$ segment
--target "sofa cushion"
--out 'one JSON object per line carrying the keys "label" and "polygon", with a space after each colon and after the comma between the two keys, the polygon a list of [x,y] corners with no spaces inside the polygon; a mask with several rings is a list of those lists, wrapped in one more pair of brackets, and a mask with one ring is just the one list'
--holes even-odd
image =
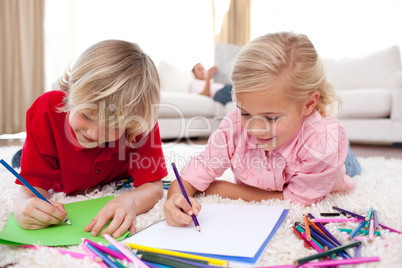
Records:
{"label": "sofa cushion", "polygon": [[350,89],[373,88],[391,88],[391,84],[393,80],[393,76],[395,72],[401,69],[400,55],[399,48],[400,47],[395,46],[366,55],[365,56],[339,59],[323,59],[325,68],[329,81],[334,85],[335,89]]}
{"label": "sofa cushion", "polygon": [[390,89],[378,88],[359,88],[361,89],[345,90],[340,90],[336,92],[342,99],[342,104],[340,108],[339,117],[342,118],[349,118],[360,119],[368,118],[372,119],[375,118],[385,118],[390,116],[391,108],[391,101],[392,95]]}
{"label": "sofa cushion", "polygon": [[160,78],[162,91],[186,92],[189,92],[189,86],[194,77],[191,69],[186,69],[167,62],[161,61],[158,70]]}
{"label": "sofa cushion", "polygon": [[224,110],[223,105],[217,102],[213,101],[213,99],[209,97],[201,95],[188,93],[174,92],[161,91],[161,101],[159,111],[159,118],[187,118],[197,116],[214,117],[221,114]]}

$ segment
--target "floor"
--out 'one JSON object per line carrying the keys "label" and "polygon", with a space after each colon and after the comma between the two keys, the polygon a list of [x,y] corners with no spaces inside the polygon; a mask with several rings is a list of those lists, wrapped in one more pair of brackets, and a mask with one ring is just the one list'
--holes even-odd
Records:
{"label": "floor", "polygon": [[[398,158],[402,159],[402,147],[399,147],[387,145],[375,145],[355,144],[351,144],[352,150],[355,154],[355,155],[359,157],[363,157],[382,156],[386,158]],[[0,139],[0,146],[22,146],[24,139]],[[207,144],[207,138],[200,138],[198,139],[191,139],[190,142],[196,144]],[[182,143],[188,143],[188,140],[184,139],[178,142]]]}

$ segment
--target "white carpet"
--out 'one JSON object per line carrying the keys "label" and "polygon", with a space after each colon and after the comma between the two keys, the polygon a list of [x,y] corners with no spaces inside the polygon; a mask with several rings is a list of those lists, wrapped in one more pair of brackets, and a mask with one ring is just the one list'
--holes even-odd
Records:
{"label": "white carpet", "polygon": [[[381,223],[402,231],[402,159],[385,159],[381,157],[359,158],[363,170],[362,174],[356,177],[357,188],[350,192],[331,194],[322,202],[309,207],[305,207],[285,201],[274,200],[261,202],[265,205],[280,205],[290,209],[289,214],[268,245],[257,266],[262,266],[292,264],[294,260],[315,253],[312,249],[308,251],[293,233],[291,227],[295,221],[302,221],[302,214],[309,212],[318,217],[320,212],[330,212],[333,205],[350,210],[360,214],[365,214],[371,206],[379,212]],[[13,246],[0,245],[0,268],[12,263],[14,267],[100,267],[89,260],[75,259],[69,256],[61,256],[56,252],[43,249],[37,250],[25,249]],[[382,237],[376,237],[373,243],[364,242],[362,249],[362,257],[377,256],[381,257],[381,262],[377,263],[358,265],[354,267],[402,267],[402,235],[383,231]],[[18,189],[14,182],[14,178],[8,171],[0,167],[0,188],[2,192],[0,196],[0,230],[2,230],[13,209],[14,197]],[[189,157],[201,151],[205,147],[200,145],[191,146],[180,144],[164,144],[164,150],[169,172],[168,178],[174,178],[170,163],[174,161],[179,169],[184,166]],[[59,193],[52,196],[53,200],[66,203],[112,194],[114,186],[108,185],[84,195],[69,197]],[[148,213],[138,216],[137,223],[137,230],[140,230],[164,217],[163,212],[163,204],[166,199],[166,190],[165,197]],[[245,201],[223,199],[216,196],[202,197],[198,197],[201,202],[239,204],[245,204]],[[341,243],[348,242],[343,233],[337,232],[337,227],[346,227],[353,228],[355,224],[344,225],[336,224],[330,224],[329,230]],[[10,163],[13,155],[20,147],[0,147],[0,157]],[[232,180],[232,172],[227,170],[221,179]],[[64,249],[85,253],[79,246],[72,246]]]}

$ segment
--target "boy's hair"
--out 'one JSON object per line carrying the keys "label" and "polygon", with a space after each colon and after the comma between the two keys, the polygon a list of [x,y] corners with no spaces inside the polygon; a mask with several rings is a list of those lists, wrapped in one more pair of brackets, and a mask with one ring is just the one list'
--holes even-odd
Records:
{"label": "boy's hair", "polygon": [[332,86],[327,80],[322,62],[313,45],[306,35],[289,32],[278,32],[280,33],[269,34],[256,38],[241,49],[234,63],[231,75],[231,79],[233,83],[233,93],[248,92],[269,90],[274,90],[277,86],[285,89],[284,95],[292,100],[299,102],[307,100],[311,93],[317,90],[320,94],[316,109],[323,117],[331,114],[333,109],[332,104],[341,99],[336,95]]}
{"label": "boy's hair", "polygon": [[131,144],[137,135],[149,133],[156,123],[157,115],[157,105],[160,101],[160,82],[158,72],[151,58],[143,52],[137,44],[119,40],[106,40],[95,44],[88,48],[78,59],[72,67],[67,69],[63,77],[59,79],[59,85],[62,90],[67,92],[64,106],[59,111],[69,112],[73,107],[95,111],[97,121],[109,128],[124,128],[127,141]]}

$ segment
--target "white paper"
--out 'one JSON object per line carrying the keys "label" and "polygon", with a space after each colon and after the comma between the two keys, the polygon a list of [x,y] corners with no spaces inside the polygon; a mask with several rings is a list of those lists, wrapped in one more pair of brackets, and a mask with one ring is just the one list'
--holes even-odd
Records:
{"label": "white paper", "polygon": [[122,241],[140,245],[171,250],[198,253],[253,258],[258,251],[273,229],[285,209],[279,206],[247,205],[211,204],[203,203],[201,211],[197,218],[202,232],[197,231],[193,223],[185,227],[175,227],[169,226],[165,220],[154,225]]}

